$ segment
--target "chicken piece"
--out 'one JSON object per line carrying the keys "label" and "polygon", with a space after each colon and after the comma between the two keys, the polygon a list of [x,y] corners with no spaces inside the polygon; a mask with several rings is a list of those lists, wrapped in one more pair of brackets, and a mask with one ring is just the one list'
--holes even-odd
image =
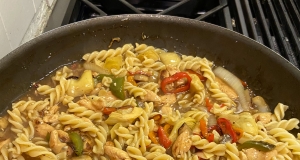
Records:
{"label": "chicken piece", "polygon": [[67,149],[67,153],[68,157],[72,156],[74,152],[74,150],[72,149],[73,148],[68,146]]}
{"label": "chicken piece", "polygon": [[72,160],[92,160],[92,158],[90,156],[86,155],[82,155],[78,157],[72,157]]}
{"label": "chicken piece", "polygon": [[86,97],[83,98],[76,102],[78,104],[81,106],[83,106],[87,108],[88,109],[92,110],[97,111],[97,110],[92,104],[90,100]]}
{"label": "chicken piece", "polygon": [[248,148],[250,149],[243,150],[243,151],[246,155],[248,159],[249,160],[270,160],[271,158],[276,156],[277,155],[277,151],[275,150],[274,150],[267,152],[260,151],[253,148]]}
{"label": "chicken piece", "polygon": [[179,132],[180,134],[177,138],[172,147],[172,153],[174,157],[183,156],[184,156],[185,153],[189,151],[192,145],[191,134],[191,129],[186,125],[184,125],[182,129],[181,128]]}
{"label": "chicken piece", "polygon": [[44,138],[46,137],[48,133],[50,133],[54,130],[56,129],[50,125],[45,123],[40,123],[42,124],[35,125],[35,132],[37,136]]}
{"label": "chicken piece", "polygon": [[5,117],[0,117],[0,129],[5,129],[8,125],[8,116],[3,116]]}
{"label": "chicken piece", "polygon": [[104,90],[100,90],[102,91],[99,91],[98,96],[102,98],[107,102],[111,102],[119,99],[113,95],[111,91]]}
{"label": "chicken piece", "polygon": [[149,101],[153,102],[157,102],[161,101],[161,99],[157,94],[150,90],[145,89],[145,90],[147,93],[146,94],[142,100],[145,101],[149,102]]}
{"label": "chicken piece", "polygon": [[58,111],[59,107],[56,105],[52,107],[49,109],[49,114],[54,114]]}
{"label": "chicken piece", "polygon": [[273,115],[269,112],[264,112],[266,113],[257,113],[253,115],[254,118],[256,122],[260,121],[261,122],[264,124],[266,124],[270,122],[271,120],[271,115]]}
{"label": "chicken piece", "polygon": [[43,121],[47,123],[58,123],[58,114],[55,113],[58,111],[59,107],[56,105],[50,108],[50,109],[45,111],[44,114],[45,114],[43,118]]}
{"label": "chicken piece", "polygon": [[128,154],[128,153],[122,150],[115,147],[110,146],[106,145],[105,144],[104,149],[105,154],[106,154],[111,158],[109,159],[118,160],[131,160],[131,159]]}
{"label": "chicken piece", "polygon": [[54,123],[58,123],[58,116],[59,118],[58,114],[47,114],[47,115],[43,117],[43,121],[47,123],[52,123],[50,124]]}
{"label": "chicken piece", "polygon": [[271,160],[273,156],[274,157],[277,156],[278,153],[277,150],[271,150],[273,151],[266,152],[265,159],[266,160]]}
{"label": "chicken piece", "polygon": [[91,138],[85,137],[84,136],[83,148],[83,152],[86,154],[92,154],[93,153],[92,149],[93,150],[94,143]]}
{"label": "chicken piece", "polygon": [[9,138],[5,140],[0,142],[0,151],[2,147],[3,147],[11,141]]}
{"label": "chicken piece", "polygon": [[80,104],[78,105],[83,106],[89,109],[96,111],[100,111],[104,108],[102,107],[105,107],[105,101],[101,98],[93,96],[89,97],[91,98],[85,97],[80,100],[76,102],[78,103],[76,104]]}
{"label": "chicken piece", "polygon": [[227,86],[226,82],[222,81],[220,78],[216,77],[216,82],[218,82],[219,86],[221,91],[228,95],[229,98],[233,100],[237,99],[238,97],[238,96],[234,90],[228,85]]}
{"label": "chicken piece", "polygon": [[67,142],[71,142],[71,140],[68,133],[62,130],[57,130],[59,138],[62,142],[66,143]]}
{"label": "chicken piece", "polygon": [[[99,92],[100,90],[101,92],[102,86],[103,88],[102,83],[97,83],[94,89],[90,94],[91,95],[97,95]],[[96,77],[95,75],[94,77]]]}
{"label": "chicken piece", "polygon": [[179,70],[174,66],[167,65],[166,68],[166,70],[163,70],[161,73],[161,79],[163,79],[169,77],[174,74],[178,72],[180,72],[180,70]]}
{"label": "chicken piece", "polygon": [[169,104],[162,106],[161,109],[161,113],[164,114],[170,114],[174,111],[173,110],[170,106]]}
{"label": "chicken piece", "polygon": [[170,104],[171,105],[175,103],[176,103],[177,99],[176,100],[176,95],[174,94],[166,94],[162,96],[161,97],[160,95],[161,103],[166,104]]}
{"label": "chicken piece", "polygon": [[63,128],[63,132],[64,130],[66,132],[71,130],[72,129],[71,126],[67,125]]}
{"label": "chicken piece", "polygon": [[51,148],[53,152],[57,154],[61,152],[65,147],[68,147],[66,143],[62,143],[59,139],[58,133],[57,130],[53,130],[50,135],[49,143],[49,147]]}
{"label": "chicken piece", "polygon": [[7,131],[9,129],[6,129],[9,123],[8,122],[8,116],[3,116],[5,117],[0,117],[0,137],[3,137]]}

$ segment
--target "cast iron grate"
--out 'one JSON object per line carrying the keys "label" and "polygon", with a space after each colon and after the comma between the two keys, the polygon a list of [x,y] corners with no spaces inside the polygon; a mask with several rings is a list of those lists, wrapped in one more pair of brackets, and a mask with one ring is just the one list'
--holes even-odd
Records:
{"label": "cast iron grate", "polygon": [[298,0],[77,0],[70,19],[70,23],[82,20],[101,16],[125,14],[155,14],[170,15],[196,19],[201,21],[205,21],[214,24],[233,30],[253,39],[277,52],[297,67],[299,68],[300,64],[300,1]]}

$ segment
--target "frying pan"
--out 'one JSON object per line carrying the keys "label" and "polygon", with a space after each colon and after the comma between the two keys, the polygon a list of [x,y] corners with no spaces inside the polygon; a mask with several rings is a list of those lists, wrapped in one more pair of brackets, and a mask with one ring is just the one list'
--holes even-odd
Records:
{"label": "frying pan", "polygon": [[0,60],[0,112],[4,112],[11,107],[11,103],[15,101],[27,91],[30,87],[32,82],[36,82],[63,65],[77,61],[81,58],[83,54],[97,50],[108,49],[111,39],[117,37],[121,38],[120,43],[113,43],[112,48],[115,48],[127,43],[144,43],[172,51],[176,51],[183,54],[205,57],[210,60],[214,61],[216,65],[223,66],[243,80],[247,82],[256,95],[260,95],[265,98],[266,102],[273,108],[280,102],[290,106],[287,112],[287,118],[296,117],[300,119],[300,98],[299,94],[300,90],[300,71],[295,67],[279,55],[266,47],[244,36],[229,30],[207,23],[194,20],[170,16],[154,15],[122,15],[120,16],[111,16],[87,20],[57,28],[40,36],[21,46]]}

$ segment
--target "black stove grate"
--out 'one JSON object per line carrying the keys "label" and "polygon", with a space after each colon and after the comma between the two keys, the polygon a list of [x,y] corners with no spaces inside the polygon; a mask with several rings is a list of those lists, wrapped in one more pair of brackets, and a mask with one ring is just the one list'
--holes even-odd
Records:
{"label": "black stove grate", "polygon": [[208,22],[214,24],[233,30],[253,39],[273,50],[284,57],[297,67],[299,68],[300,64],[300,1],[298,0],[88,0],[77,0],[70,19],[70,23],[91,18],[108,15],[131,14],[157,14],[178,16],[195,19]]}

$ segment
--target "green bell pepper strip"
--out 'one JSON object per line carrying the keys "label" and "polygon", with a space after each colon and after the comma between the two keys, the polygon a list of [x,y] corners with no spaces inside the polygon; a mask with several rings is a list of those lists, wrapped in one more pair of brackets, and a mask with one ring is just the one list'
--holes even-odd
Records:
{"label": "green bell pepper strip", "polygon": [[72,133],[69,133],[69,136],[73,144],[76,155],[80,156],[81,154],[82,156],[83,148],[83,141],[81,137],[78,133],[74,132],[70,132]]}
{"label": "green bell pepper strip", "polygon": [[110,77],[112,79],[112,83],[111,83],[109,88],[113,95],[122,100],[126,99],[125,98],[124,86],[125,78],[126,77],[116,77],[112,75],[99,74],[96,78],[98,82],[101,82],[104,77]]}
{"label": "green bell pepper strip", "polygon": [[247,141],[242,144],[238,145],[238,149],[241,150],[243,149],[254,148],[260,151],[267,152],[273,150],[275,147],[276,146],[267,142],[261,141]]}

